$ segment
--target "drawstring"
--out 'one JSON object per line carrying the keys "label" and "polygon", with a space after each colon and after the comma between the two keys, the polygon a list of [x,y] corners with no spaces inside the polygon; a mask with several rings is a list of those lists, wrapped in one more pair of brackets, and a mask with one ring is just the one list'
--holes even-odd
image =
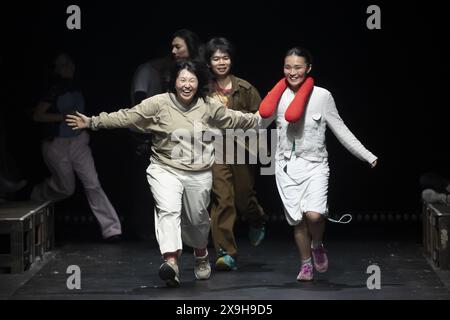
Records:
{"label": "drawstring", "polygon": [[[335,220],[329,217],[327,217],[327,221],[328,219],[330,222],[343,224],[347,224],[351,222],[353,218],[352,215],[348,214],[344,214],[346,215],[341,216],[339,220]],[[343,221],[344,218],[348,218],[348,221]]]}

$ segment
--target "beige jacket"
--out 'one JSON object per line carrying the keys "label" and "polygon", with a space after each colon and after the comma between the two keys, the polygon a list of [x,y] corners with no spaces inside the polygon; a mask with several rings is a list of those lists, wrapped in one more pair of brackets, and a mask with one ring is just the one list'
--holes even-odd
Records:
{"label": "beige jacket", "polygon": [[216,100],[208,98],[204,100],[200,98],[189,110],[181,110],[172,100],[169,93],[164,93],[145,100],[131,109],[124,109],[111,113],[102,113],[98,116],[92,117],[91,129],[96,130],[103,128],[107,129],[118,128],[130,128],[143,132],[152,132],[152,162],[159,162],[175,168],[190,171],[199,171],[209,169],[214,162],[214,152],[213,139],[210,130],[214,128],[227,129],[235,129],[240,128],[244,130],[257,127],[260,120],[259,114],[243,113],[229,109]]}

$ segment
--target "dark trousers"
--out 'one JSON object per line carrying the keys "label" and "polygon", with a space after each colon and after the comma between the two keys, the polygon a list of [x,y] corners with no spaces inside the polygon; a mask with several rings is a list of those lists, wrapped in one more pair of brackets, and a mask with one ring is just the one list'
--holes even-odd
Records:
{"label": "dark trousers", "polygon": [[244,219],[248,221],[251,226],[258,227],[262,226],[267,218],[261,206],[259,205],[254,187],[255,180],[254,178],[255,166],[242,164],[240,165],[214,164],[212,168],[213,174],[212,200],[211,215],[211,227],[213,240],[216,251],[222,249],[235,258],[237,254],[237,246],[233,230],[236,219],[238,213],[242,215]]}

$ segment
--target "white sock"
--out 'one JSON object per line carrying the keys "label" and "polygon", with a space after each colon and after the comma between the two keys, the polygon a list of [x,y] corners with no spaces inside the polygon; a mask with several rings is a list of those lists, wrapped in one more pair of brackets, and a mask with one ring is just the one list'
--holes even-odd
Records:
{"label": "white sock", "polygon": [[312,264],[312,258],[310,257],[309,259],[303,260],[302,259],[301,264],[302,266],[306,264]]}
{"label": "white sock", "polygon": [[322,240],[313,240],[312,243],[312,248],[315,249],[319,248],[323,246]]}

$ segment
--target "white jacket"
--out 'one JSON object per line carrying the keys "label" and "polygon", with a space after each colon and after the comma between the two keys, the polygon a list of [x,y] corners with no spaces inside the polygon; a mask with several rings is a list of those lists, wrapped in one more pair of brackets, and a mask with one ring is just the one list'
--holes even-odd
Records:
{"label": "white jacket", "polygon": [[305,114],[299,122],[295,123],[290,123],[285,120],[285,112],[291,100],[294,96],[293,92],[288,88],[283,95],[278,106],[276,117],[276,122],[278,139],[276,155],[276,159],[289,158],[294,154],[308,160],[321,162],[327,160],[328,154],[326,147],[325,138],[326,127],[328,126],[341,143],[354,155],[362,160],[372,164],[378,158],[365,148],[346,126],[339,115],[333,98],[330,92],[323,88],[315,86],[307,106]]}

